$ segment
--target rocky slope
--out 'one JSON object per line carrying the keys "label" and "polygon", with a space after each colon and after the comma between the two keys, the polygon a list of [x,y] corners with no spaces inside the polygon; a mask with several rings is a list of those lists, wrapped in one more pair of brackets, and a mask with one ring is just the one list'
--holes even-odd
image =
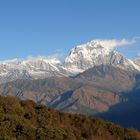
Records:
{"label": "rocky slope", "polygon": [[88,82],[90,81],[91,82],[95,85],[101,88],[101,87],[110,91],[121,93],[121,92],[125,92],[130,90],[134,87],[135,83],[134,73],[133,75],[133,73],[119,68],[111,65],[99,65],[101,66],[96,66],[87,70],[82,73],[79,74],[75,77],[78,79],[84,80]]}
{"label": "rocky slope", "polygon": [[118,104],[111,106],[109,110],[106,112],[99,114],[98,113],[98,117],[100,117],[113,122],[121,125],[127,127],[131,127],[136,128],[140,130],[140,119],[139,121],[140,115],[140,74],[139,74],[135,76],[136,82],[135,87],[129,92],[124,95],[127,100],[127,101],[122,103],[122,102]]}

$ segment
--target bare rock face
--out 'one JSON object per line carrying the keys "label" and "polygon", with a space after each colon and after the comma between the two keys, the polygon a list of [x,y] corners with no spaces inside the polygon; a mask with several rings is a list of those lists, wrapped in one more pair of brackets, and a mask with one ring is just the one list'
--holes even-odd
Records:
{"label": "bare rock face", "polygon": [[97,86],[101,87],[105,89],[105,88],[110,90],[118,92],[127,91],[131,90],[135,84],[135,81],[134,74],[130,72],[122,70],[122,69],[114,67],[115,66],[107,65],[99,65],[101,66],[96,66],[76,76],[76,78],[79,78],[85,80],[94,84]]}
{"label": "bare rock face", "polygon": [[[121,101],[121,97],[119,97],[119,95],[114,94],[114,93],[101,90],[99,90],[93,87],[86,86],[78,89],[74,91],[71,97],[66,101],[67,103],[73,100],[77,102],[70,107],[71,108],[66,108],[65,111],[71,112],[75,113],[74,112],[86,114],[88,111],[92,114],[102,112],[104,112],[108,110],[110,106],[119,103]],[[61,103],[59,107],[61,109],[63,107],[63,103]],[[90,112],[91,111],[92,109],[92,112]]]}

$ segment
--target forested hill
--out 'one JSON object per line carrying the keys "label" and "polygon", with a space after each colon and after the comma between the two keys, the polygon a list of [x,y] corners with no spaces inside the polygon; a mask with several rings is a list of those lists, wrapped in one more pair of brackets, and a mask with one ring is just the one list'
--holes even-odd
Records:
{"label": "forested hill", "polygon": [[127,129],[113,124],[109,122],[106,122],[100,119],[96,119],[95,117],[89,117],[81,115],[71,114],[65,113],[61,113],[53,109],[49,109],[45,106],[42,106],[38,105],[31,101],[25,101],[12,97],[1,97],[0,95],[0,140],[35,140],[140,140],[140,133],[137,131],[133,129]]}

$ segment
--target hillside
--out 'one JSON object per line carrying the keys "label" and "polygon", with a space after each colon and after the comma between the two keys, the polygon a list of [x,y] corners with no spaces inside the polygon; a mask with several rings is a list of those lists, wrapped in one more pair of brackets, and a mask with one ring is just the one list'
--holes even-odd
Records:
{"label": "hillside", "polygon": [[0,97],[0,139],[3,140],[28,140],[26,139],[35,140],[47,140],[94,140],[140,140],[140,134],[137,130],[123,128],[119,126],[113,124],[93,117],[89,117],[81,115],[74,115],[65,113],[61,113],[53,109],[49,110],[46,106],[42,106],[38,105],[31,101],[22,101],[17,99],[13,97]]}

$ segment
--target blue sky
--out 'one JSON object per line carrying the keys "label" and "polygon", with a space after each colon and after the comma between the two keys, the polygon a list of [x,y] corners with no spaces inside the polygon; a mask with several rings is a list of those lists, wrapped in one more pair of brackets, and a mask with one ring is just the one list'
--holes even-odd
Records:
{"label": "blue sky", "polygon": [[[91,40],[99,38],[100,39],[120,39],[125,38],[131,40],[135,37],[140,36],[140,0],[4,0],[0,2],[0,60],[15,58],[23,58],[31,55],[34,56],[39,56],[41,55],[46,56],[60,52],[67,55],[71,49],[75,46],[79,44],[85,43]],[[129,46],[120,47],[117,49],[130,58],[134,58],[140,51],[140,41],[138,38],[135,43]]]}

